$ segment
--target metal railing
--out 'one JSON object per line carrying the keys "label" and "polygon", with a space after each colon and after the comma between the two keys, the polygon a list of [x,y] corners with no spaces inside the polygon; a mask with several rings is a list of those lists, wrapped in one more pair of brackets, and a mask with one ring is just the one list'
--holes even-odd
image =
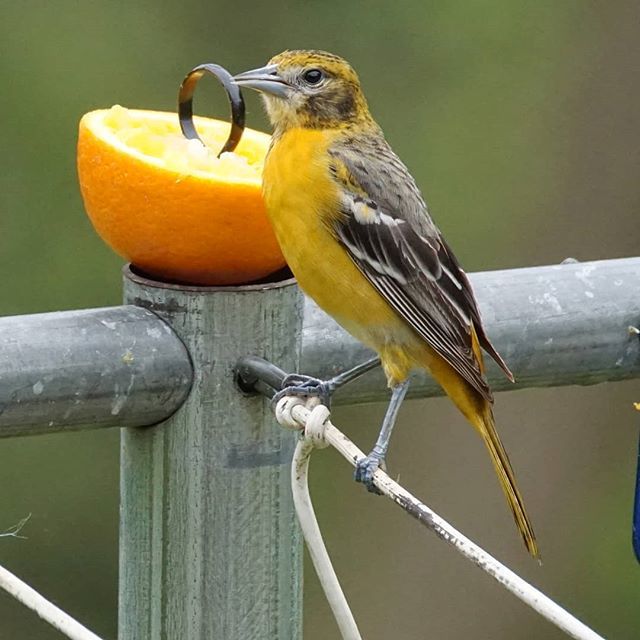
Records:
{"label": "metal railing", "polygon": [[[265,399],[242,395],[235,385],[233,371],[238,358],[255,353],[288,371],[298,370],[317,377],[329,377],[366,359],[371,354],[300,294],[293,280],[241,287],[205,288],[172,285],[149,280],[126,268],[124,305],[119,307],[0,318],[0,438],[96,427],[122,427],[119,638],[161,638],[290,639],[301,638],[301,544],[290,495],[288,466],[295,439],[276,425]],[[595,383],[640,377],[640,340],[628,330],[640,322],[640,258],[623,259],[471,274],[488,333],[518,378],[514,386],[489,365],[488,375],[494,390]],[[385,381],[377,371],[339,392],[335,402],[349,404],[386,399]],[[412,389],[414,398],[441,393],[427,375],[418,375]]]}

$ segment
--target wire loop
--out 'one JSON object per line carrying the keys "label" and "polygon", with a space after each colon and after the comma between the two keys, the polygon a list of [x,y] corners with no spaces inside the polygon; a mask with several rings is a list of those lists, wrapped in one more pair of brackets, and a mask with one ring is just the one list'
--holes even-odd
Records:
{"label": "wire loop", "polygon": [[325,440],[325,430],[330,414],[329,408],[322,404],[318,404],[312,411],[307,419],[304,434],[306,438],[310,440],[315,448],[323,449],[329,446],[329,442]]}
{"label": "wire loop", "polygon": [[299,406],[306,407],[306,401],[299,397],[289,396],[285,396],[278,401],[275,410],[276,419],[280,425],[288,429],[300,431],[304,430],[304,424],[302,424],[295,419],[292,413],[295,407]]}
{"label": "wire loop", "polygon": [[[318,398],[305,398],[286,396],[279,401],[276,407],[276,418],[283,427],[304,431],[304,436],[298,441],[292,461],[291,476],[293,498],[301,528],[315,569],[341,633],[343,640],[361,640],[361,635],[331,563],[316,519],[308,489],[308,474],[309,462],[314,446],[324,447],[330,445],[354,466],[366,455],[341,431],[330,421],[328,408],[320,404]],[[387,475],[381,468],[374,474],[374,482],[380,491],[422,524],[501,584],[506,589],[572,638],[579,640],[604,640],[601,636],[577,619],[555,602],[521,578],[469,539]]]}

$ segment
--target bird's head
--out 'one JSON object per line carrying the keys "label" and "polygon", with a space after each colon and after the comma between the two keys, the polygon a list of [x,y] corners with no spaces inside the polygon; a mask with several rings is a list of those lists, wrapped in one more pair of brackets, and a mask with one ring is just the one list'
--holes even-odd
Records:
{"label": "bird's head", "polygon": [[269,118],[277,133],[294,127],[311,128],[341,128],[347,126],[373,124],[358,77],[349,63],[340,57],[323,51],[308,50],[284,51],[272,58],[266,66],[234,76],[237,84],[259,91],[263,96]]}

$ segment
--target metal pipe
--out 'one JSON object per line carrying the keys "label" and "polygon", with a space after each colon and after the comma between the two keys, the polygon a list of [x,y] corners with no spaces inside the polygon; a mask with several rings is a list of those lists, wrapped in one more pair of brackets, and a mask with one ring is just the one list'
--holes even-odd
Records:
{"label": "metal pipe", "polygon": [[[155,424],[169,416],[185,400],[191,381],[191,368],[186,349],[175,335],[155,314],[132,306],[0,318],[0,437],[71,429]],[[582,385],[640,377],[640,340],[628,328],[640,325],[640,258],[623,259],[478,273],[470,275],[489,334],[516,375],[516,385],[509,383],[493,363],[488,361],[488,377],[495,391],[575,384]],[[327,379],[369,358],[372,353],[352,338],[309,300],[305,301],[300,372]],[[378,370],[337,392],[335,403],[350,404],[386,399],[385,381]],[[440,389],[426,374],[418,372],[410,394],[413,398],[440,395]],[[247,346],[246,355],[260,354]],[[284,366],[277,356],[273,364]]]}
{"label": "metal pipe", "polygon": [[[488,334],[516,376],[516,384],[511,384],[488,357],[488,378],[494,390],[516,390],[532,387],[552,387],[566,385],[587,385],[640,377],[640,339],[630,328],[640,325],[640,257],[476,273],[470,275]],[[308,299],[305,306],[301,372],[325,379],[371,358],[371,352],[348,335]],[[388,393],[382,373],[377,370],[340,390],[334,400],[336,404],[352,404],[387,399]],[[437,384],[425,372],[418,372],[412,385],[409,397],[429,397],[443,394]]]}
{"label": "metal pipe", "polygon": [[164,321],[152,312],[135,306],[116,307],[0,318],[0,437],[99,427],[151,425],[167,418],[181,406],[188,394],[192,378],[192,369],[189,355],[183,343]]}
{"label": "metal pipe", "polygon": [[302,323],[302,297],[293,280],[240,287],[189,287],[155,282],[125,269],[125,299],[129,302],[149,308],[163,317],[188,346],[195,372],[192,390],[184,405],[168,420],[150,429],[122,429],[121,447],[120,571],[119,638],[147,638],[299,640],[302,634],[302,550],[289,479],[289,468],[297,435],[282,429],[274,420],[270,405],[259,397],[249,398],[238,392],[232,372],[238,359],[247,352],[259,354],[291,371],[299,366]]}

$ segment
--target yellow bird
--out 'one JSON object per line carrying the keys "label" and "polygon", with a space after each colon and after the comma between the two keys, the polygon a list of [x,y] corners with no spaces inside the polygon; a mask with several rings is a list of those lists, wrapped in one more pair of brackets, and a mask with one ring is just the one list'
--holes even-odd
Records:
{"label": "yellow bird", "polygon": [[[273,127],[273,139],[264,167],[263,188],[267,211],[288,264],[304,292],[354,336],[377,352],[393,394],[375,448],[356,471],[356,478],[373,490],[372,476],[385,457],[396,416],[407,389],[411,369],[427,369],[484,440],[527,550],[536,558],[538,554],[536,540],[506,452],[495,429],[491,391],[485,378],[481,347],[489,353],[512,381],[512,374],[487,337],[468,278],[432,220],[417,185],[405,165],[393,151],[371,115],[357,75],[346,60],[323,51],[285,51],[271,59],[267,66],[234,76],[238,84],[261,92]],[[311,381],[297,376],[299,390],[309,392]]]}

